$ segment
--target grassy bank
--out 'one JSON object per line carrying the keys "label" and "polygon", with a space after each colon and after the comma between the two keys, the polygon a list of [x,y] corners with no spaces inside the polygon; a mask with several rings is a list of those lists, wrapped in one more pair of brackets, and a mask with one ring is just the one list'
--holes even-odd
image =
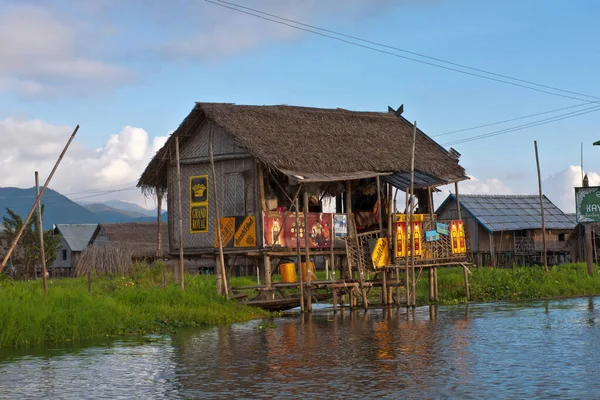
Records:
{"label": "grassy bank", "polygon": [[50,280],[48,297],[43,295],[41,281],[13,281],[5,279],[0,282],[0,347],[33,345],[45,342],[58,342],[79,341],[103,337],[168,332],[181,327],[191,327],[238,322],[268,316],[263,311],[219,298],[216,294],[214,276],[186,276],[186,285],[184,293],[174,284],[172,276],[166,276],[167,285],[163,288],[163,273],[160,267],[141,267],[130,277],[116,277],[93,278],[91,294],[87,290],[87,279],[82,278]]}
{"label": "grassy bank", "polygon": [[[588,276],[585,264],[567,264],[550,267],[547,275],[542,267],[488,268],[473,268],[469,277],[471,301],[478,302],[485,302],[567,297],[571,296],[600,295],[600,271],[597,267],[593,276]],[[438,272],[439,304],[453,304],[466,301],[462,268],[439,268]],[[417,299],[420,304],[428,304],[427,279],[424,274],[417,287]]]}

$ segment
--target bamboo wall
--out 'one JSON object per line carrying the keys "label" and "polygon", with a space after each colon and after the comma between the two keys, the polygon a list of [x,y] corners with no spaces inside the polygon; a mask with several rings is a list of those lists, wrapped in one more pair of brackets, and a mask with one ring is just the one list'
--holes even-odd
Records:
{"label": "bamboo wall", "polygon": [[[184,253],[191,250],[214,249],[216,210],[216,201],[218,197],[220,216],[255,216],[258,229],[258,238],[262,238],[260,223],[260,207],[258,198],[257,171],[257,161],[236,144],[231,136],[220,128],[206,123],[193,138],[180,148],[183,234],[183,241]],[[208,219],[208,232],[191,234],[190,229],[190,176],[208,175],[209,212]],[[173,148],[171,161],[168,166],[168,210],[169,244],[170,252],[177,252],[179,244],[179,226],[177,176],[177,166],[175,160],[175,152]],[[209,144],[211,128],[215,139],[213,147],[217,180],[217,197],[214,192],[212,171],[210,160]]]}

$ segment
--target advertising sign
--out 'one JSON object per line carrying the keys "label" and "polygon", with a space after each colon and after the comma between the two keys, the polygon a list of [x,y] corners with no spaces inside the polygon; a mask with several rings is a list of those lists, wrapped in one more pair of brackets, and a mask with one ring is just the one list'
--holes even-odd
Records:
{"label": "advertising sign", "polygon": [[[411,239],[412,231],[414,231],[414,242],[415,256],[420,256],[422,251],[421,247],[422,223],[420,222],[414,222],[414,230],[406,229],[407,225],[405,222],[396,222],[396,236],[397,242],[396,257],[403,257],[411,255],[410,251],[411,247]],[[408,250],[406,247],[406,237],[408,234]]]}
{"label": "advertising sign", "polygon": [[329,213],[308,213],[308,227],[305,226],[304,213],[299,213],[299,225],[296,226],[296,212],[283,212],[269,211],[264,213],[264,233],[263,242],[265,247],[284,247],[293,248],[297,247],[296,238],[297,231],[299,233],[300,241],[300,248],[305,247],[305,238],[308,234],[309,244],[309,248],[330,248],[333,234],[333,214]]}
{"label": "advertising sign", "polygon": [[[251,248],[257,246],[256,219],[254,216],[237,216],[235,217],[222,217],[220,220],[221,236],[224,248]],[[218,240],[218,232],[215,228],[214,248],[217,248],[219,243]]]}
{"label": "advertising sign", "polygon": [[190,177],[190,184],[189,188],[190,192],[190,231],[192,234],[208,232],[208,175],[203,175],[199,176],[194,176]]}
{"label": "advertising sign", "polygon": [[389,255],[389,251],[388,242],[387,238],[378,238],[377,240],[369,241],[369,245],[371,248],[371,257],[374,268],[379,268],[384,267],[390,264]]}
{"label": "advertising sign", "polygon": [[426,231],[426,241],[429,242],[441,240],[438,232],[436,231],[438,230],[432,230],[430,231]]}
{"label": "advertising sign", "polygon": [[448,224],[444,223],[436,222],[436,231],[440,234],[445,235],[449,235],[449,229]]}
{"label": "advertising sign", "polygon": [[576,219],[577,223],[600,222],[600,187],[582,187],[580,188],[575,188],[576,212]]}
{"label": "advertising sign", "polygon": [[452,249],[452,253],[457,254],[466,253],[466,246],[465,233],[463,224],[463,220],[454,220],[450,222],[450,230]]}

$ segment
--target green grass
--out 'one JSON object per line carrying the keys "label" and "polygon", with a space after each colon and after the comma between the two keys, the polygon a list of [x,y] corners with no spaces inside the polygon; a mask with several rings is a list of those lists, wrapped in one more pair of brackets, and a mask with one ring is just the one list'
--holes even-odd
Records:
{"label": "green grass", "polygon": [[0,347],[36,345],[46,342],[73,342],[105,337],[171,332],[180,327],[196,327],[245,321],[268,316],[266,312],[256,308],[244,306],[217,296],[214,276],[200,275],[187,275],[184,292],[174,285],[172,275],[165,277],[168,284],[164,288],[162,267],[142,267],[130,277],[115,276],[92,279],[92,291],[88,294],[86,278],[49,280],[49,293],[44,297],[41,281],[13,281],[6,279],[0,281]]}
{"label": "green grass", "polygon": [[[566,264],[550,267],[547,275],[542,267],[488,268],[472,268],[469,277],[471,301],[478,302],[485,302],[550,298],[590,295],[600,295],[600,271],[597,266],[593,276],[588,276],[585,264]],[[466,301],[463,274],[462,268],[438,268],[438,288],[440,304],[452,304]],[[419,304],[428,304],[427,276],[424,272],[417,286],[417,300]]]}

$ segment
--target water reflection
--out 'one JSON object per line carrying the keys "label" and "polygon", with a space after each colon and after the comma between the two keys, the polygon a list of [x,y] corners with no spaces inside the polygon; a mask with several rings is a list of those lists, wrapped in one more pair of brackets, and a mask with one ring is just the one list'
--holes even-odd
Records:
{"label": "water reflection", "polygon": [[522,398],[557,397],[582,398],[600,388],[596,378],[600,370],[600,358],[596,346],[600,340],[594,298],[512,304],[506,303],[490,305],[434,306],[412,309],[321,311],[312,314],[287,316],[273,321],[273,328],[257,322],[181,332],[173,337],[150,343],[122,341],[80,348],[47,349],[4,351],[0,352],[0,398],[285,398]]}

